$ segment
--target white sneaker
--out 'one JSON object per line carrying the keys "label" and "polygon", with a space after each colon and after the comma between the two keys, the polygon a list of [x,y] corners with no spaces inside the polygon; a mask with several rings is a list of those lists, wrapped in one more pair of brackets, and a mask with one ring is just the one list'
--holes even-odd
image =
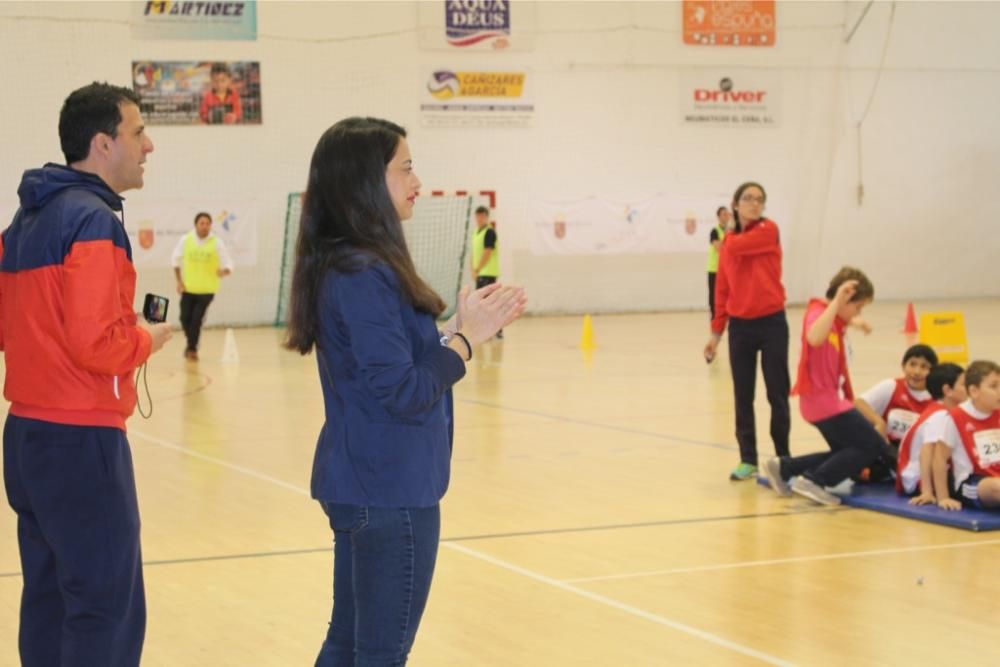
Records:
{"label": "white sneaker", "polygon": [[837,485],[825,487],[827,491],[835,495],[842,497],[850,495],[853,489],[854,483],[849,477]]}
{"label": "white sneaker", "polygon": [[814,501],[820,504],[833,506],[841,504],[841,499],[837,496],[830,493],[820,486],[805,477],[800,476],[793,479],[790,486],[792,492]]}
{"label": "white sneaker", "polygon": [[780,471],[780,459],[777,457],[773,457],[766,460],[762,466],[771,487],[779,496],[786,497],[791,496],[791,491],[788,485],[781,476]]}

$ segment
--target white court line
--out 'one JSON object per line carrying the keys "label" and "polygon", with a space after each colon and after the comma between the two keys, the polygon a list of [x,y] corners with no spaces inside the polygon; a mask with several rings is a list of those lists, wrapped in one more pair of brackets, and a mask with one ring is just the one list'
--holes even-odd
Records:
{"label": "white court line", "polygon": [[[532,579],[641,618],[670,628],[767,663],[784,667],[793,667],[794,664],[744,646],[710,633],[643,610],[612,599],[545,576],[492,557],[486,554],[455,543],[442,542],[441,545]],[[132,430],[128,434],[137,436],[161,447],[203,460],[304,495],[309,496],[309,491],[245,467],[236,465],[215,457],[204,455],[163,439]]]}
{"label": "white court line", "polygon": [[127,435],[134,435],[167,449],[173,450],[195,458],[210,462],[260,480],[265,481],[310,498],[311,493],[307,490],[284,481],[244,467],[230,463],[222,459],[205,455],[184,447],[156,437],[133,430],[129,430]]}
{"label": "white court line", "polygon": [[739,644],[702,630],[609,598],[523,568],[455,543],[445,542],[441,546],[452,549],[499,567],[567,592],[572,593],[590,600],[695,637],[716,645],[772,665],[789,666],[795,664]]}
{"label": "white court line", "polygon": [[677,574],[716,571],[792,563],[821,561],[884,555],[938,550],[1000,544],[1000,539],[978,541],[960,542],[938,545],[931,545],[827,554],[766,560],[746,561],[734,563],[658,570],[567,579],[562,581],[569,584],[576,583],[615,580]]}

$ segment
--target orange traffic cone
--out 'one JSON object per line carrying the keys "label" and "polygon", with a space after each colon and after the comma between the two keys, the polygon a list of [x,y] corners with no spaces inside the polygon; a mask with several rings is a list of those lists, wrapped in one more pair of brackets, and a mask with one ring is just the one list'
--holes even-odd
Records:
{"label": "orange traffic cone", "polygon": [[914,334],[918,333],[918,329],[915,316],[914,308],[912,302],[908,304],[903,333],[908,334]]}

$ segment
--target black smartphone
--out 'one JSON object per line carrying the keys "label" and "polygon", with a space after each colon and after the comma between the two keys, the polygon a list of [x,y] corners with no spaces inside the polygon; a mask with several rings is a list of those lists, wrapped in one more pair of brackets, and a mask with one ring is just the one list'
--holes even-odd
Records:
{"label": "black smartphone", "polygon": [[166,297],[155,295],[156,294],[146,293],[143,309],[143,315],[146,320],[151,323],[161,323],[166,321],[167,312],[169,301]]}

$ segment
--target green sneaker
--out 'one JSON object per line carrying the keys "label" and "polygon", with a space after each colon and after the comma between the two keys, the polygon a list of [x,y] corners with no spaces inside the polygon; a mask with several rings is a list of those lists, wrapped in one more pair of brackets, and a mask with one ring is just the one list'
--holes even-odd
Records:
{"label": "green sneaker", "polygon": [[730,474],[730,480],[735,481],[742,481],[756,478],[758,470],[757,466],[741,462]]}

